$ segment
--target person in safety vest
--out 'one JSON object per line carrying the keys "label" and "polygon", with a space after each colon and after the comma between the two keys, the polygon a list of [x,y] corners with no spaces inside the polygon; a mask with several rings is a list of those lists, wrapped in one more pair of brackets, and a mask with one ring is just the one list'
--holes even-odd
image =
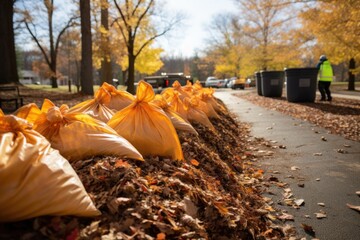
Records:
{"label": "person in safety vest", "polygon": [[320,92],[321,96],[320,102],[321,101],[331,101],[332,99],[330,90],[330,86],[333,79],[333,70],[330,62],[325,55],[321,55],[317,67],[319,71],[318,74],[318,88]]}

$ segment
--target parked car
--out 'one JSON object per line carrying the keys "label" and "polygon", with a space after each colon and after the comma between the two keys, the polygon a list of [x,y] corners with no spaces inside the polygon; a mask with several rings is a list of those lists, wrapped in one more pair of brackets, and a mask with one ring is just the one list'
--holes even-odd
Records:
{"label": "parked car", "polygon": [[205,82],[205,87],[209,87],[218,88],[225,87],[225,80],[223,79],[219,79],[215,77],[210,76],[210,77],[207,78]]}
{"label": "parked car", "polygon": [[153,88],[155,93],[161,93],[163,89],[170,87],[171,87],[174,82],[177,81],[183,86],[187,85],[187,81],[193,82],[193,80],[191,76],[185,76],[181,73],[169,73],[165,74],[165,72],[163,75],[159,76],[152,76],[144,77],[144,81],[145,81],[152,85]]}
{"label": "parked car", "polygon": [[241,89],[245,89],[245,85],[246,83],[245,79],[234,77],[232,77],[227,86],[229,88],[235,89],[239,88]]}

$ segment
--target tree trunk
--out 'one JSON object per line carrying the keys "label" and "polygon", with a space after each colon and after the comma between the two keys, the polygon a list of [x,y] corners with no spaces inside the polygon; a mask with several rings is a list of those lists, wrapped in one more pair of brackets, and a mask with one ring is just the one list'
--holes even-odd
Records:
{"label": "tree trunk", "polygon": [[81,40],[82,48],[81,53],[82,51],[81,68],[80,74],[81,84],[81,90],[83,94],[90,95],[94,95],[93,85],[92,62],[92,44],[91,33],[90,10],[90,0],[80,0],[81,27],[81,33],[82,35]]}
{"label": "tree trunk", "polygon": [[[103,59],[101,63],[101,81],[102,83],[106,82],[110,84],[113,84],[112,75],[112,69],[110,55],[111,55],[109,45],[108,47],[109,39],[108,35],[102,34],[102,52],[104,54]],[[108,17],[108,2],[107,0],[103,0],[105,4],[101,6],[101,24],[107,31],[109,30]]]}
{"label": "tree trunk", "polygon": [[127,87],[127,91],[132,94],[135,94],[134,82],[135,76],[135,60],[136,58],[134,54],[134,45],[135,39],[134,39],[131,34],[133,32],[129,30],[128,32],[129,36],[128,49],[128,72]]}
{"label": "tree trunk", "polygon": [[135,94],[134,82],[135,74],[135,57],[134,55],[130,53],[128,57],[128,76],[127,87],[127,91],[132,94]]}
{"label": "tree trunk", "polygon": [[13,9],[14,1],[12,0],[1,0],[0,3],[0,59],[2,60],[0,66],[0,84],[12,83],[19,84],[19,78],[17,70],[16,56],[15,47],[14,33],[13,24],[13,13],[14,13]]}
{"label": "tree trunk", "polygon": [[58,88],[57,77],[57,72],[56,68],[57,64],[56,55],[54,52],[51,52],[51,61],[50,68],[52,76],[51,77],[51,84],[52,88]]}
{"label": "tree trunk", "polygon": [[353,58],[351,58],[349,64],[349,75],[348,90],[351,91],[355,91],[355,76],[352,71],[355,69],[355,59]]}

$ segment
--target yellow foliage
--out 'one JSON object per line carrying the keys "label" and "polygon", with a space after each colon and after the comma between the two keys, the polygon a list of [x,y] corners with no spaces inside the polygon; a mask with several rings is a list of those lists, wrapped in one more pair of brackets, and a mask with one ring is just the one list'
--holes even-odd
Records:
{"label": "yellow foliage", "polygon": [[360,61],[360,41],[358,34],[360,31],[360,10],[359,6],[360,2],[359,0],[350,1],[330,0],[328,1],[319,1],[316,7],[311,8],[303,12],[300,16],[302,19],[304,27],[303,30],[312,34],[316,37],[320,50],[318,54],[326,54],[331,59],[332,63],[339,63],[345,60],[348,60],[353,57]]}

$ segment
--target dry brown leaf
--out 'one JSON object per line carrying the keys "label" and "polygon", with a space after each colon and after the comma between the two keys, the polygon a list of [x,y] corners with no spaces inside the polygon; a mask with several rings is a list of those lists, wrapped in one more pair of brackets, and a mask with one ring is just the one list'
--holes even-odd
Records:
{"label": "dry brown leaf", "polygon": [[346,204],[348,207],[359,212],[360,212],[360,206],[350,205],[352,204]]}
{"label": "dry brown leaf", "polygon": [[313,156],[322,156],[323,154],[319,152],[320,153],[314,153]]}
{"label": "dry brown leaf", "polygon": [[302,223],[301,225],[305,232],[312,236],[315,236],[315,232],[312,227],[312,226],[305,224]]}
{"label": "dry brown leaf", "polygon": [[115,168],[122,168],[120,167],[126,168],[130,168],[131,166],[128,162],[121,159],[117,160],[115,162]]}
{"label": "dry brown leaf", "polygon": [[286,213],[284,213],[278,217],[278,219],[283,220],[295,221],[294,220],[294,216]]}
{"label": "dry brown leaf", "polygon": [[228,208],[225,205],[225,203],[217,201],[213,203],[215,204],[214,205],[219,211],[222,215],[227,215],[229,212]]}
{"label": "dry brown leaf", "polygon": [[315,213],[316,218],[319,219],[326,218],[327,216],[325,213],[321,212],[317,213]]}

